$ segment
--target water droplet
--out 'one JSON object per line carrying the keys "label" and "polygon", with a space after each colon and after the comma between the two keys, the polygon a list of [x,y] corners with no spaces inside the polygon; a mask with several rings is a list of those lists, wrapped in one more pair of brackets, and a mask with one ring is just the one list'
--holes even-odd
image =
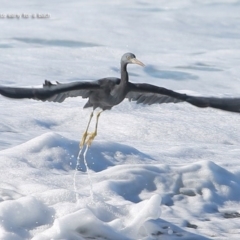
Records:
{"label": "water droplet", "polygon": [[172,235],[173,234],[173,230],[169,227],[168,232],[169,235]]}

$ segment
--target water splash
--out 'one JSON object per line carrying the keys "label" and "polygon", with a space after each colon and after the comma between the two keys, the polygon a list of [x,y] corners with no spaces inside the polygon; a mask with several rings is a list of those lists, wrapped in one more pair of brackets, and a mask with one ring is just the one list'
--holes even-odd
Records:
{"label": "water splash", "polygon": [[87,162],[87,158],[86,158],[89,147],[88,144],[85,148],[85,150],[83,151],[84,148],[80,148],[77,158],[77,162],[76,164],[75,171],[73,179],[73,185],[74,191],[76,194],[76,201],[80,200],[79,199],[79,194],[77,188],[77,176],[81,169],[80,165],[81,161],[81,155],[83,158],[84,164],[86,168],[86,171],[90,188],[90,193],[91,201],[94,202],[94,198],[93,185],[91,176],[89,167],[88,166]]}

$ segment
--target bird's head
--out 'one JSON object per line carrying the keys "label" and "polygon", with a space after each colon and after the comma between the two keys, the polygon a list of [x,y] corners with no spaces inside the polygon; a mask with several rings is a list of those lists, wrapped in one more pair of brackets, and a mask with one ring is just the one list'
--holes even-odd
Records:
{"label": "bird's head", "polygon": [[135,58],[137,57],[132,53],[126,53],[122,56],[121,61],[121,63],[125,65],[126,63],[126,65],[129,64],[137,64],[144,67],[145,66],[142,62]]}

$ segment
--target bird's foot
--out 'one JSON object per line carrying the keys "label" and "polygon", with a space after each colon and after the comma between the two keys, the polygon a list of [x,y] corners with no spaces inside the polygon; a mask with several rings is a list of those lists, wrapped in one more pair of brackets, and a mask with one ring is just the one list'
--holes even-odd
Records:
{"label": "bird's foot", "polygon": [[82,137],[81,141],[79,145],[80,149],[82,149],[86,141],[86,139],[89,133],[85,132]]}
{"label": "bird's foot", "polygon": [[89,133],[89,136],[86,142],[87,146],[90,147],[94,139],[97,135],[97,132],[92,132],[94,133]]}

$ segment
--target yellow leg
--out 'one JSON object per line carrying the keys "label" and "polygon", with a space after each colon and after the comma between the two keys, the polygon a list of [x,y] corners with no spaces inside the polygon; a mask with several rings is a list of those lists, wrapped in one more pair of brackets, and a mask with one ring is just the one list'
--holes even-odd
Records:
{"label": "yellow leg", "polygon": [[89,134],[88,141],[87,139],[86,143],[89,147],[92,143],[94,139],[97,135],[98,122],[99,120],[100,114],[104,111],[100,111],[100,113],[99,111],[96,117],[96,121],[95,130],[93,133]]}
{"label": "yellow leg", "polygon": [[93,111],[90,116],[90,118],[86,129],[83,135],[80,143],[79,146],[81,148],[84,146],[88,133],[89,135],[88,131],[90,124],[91,121],[93,116]]}

